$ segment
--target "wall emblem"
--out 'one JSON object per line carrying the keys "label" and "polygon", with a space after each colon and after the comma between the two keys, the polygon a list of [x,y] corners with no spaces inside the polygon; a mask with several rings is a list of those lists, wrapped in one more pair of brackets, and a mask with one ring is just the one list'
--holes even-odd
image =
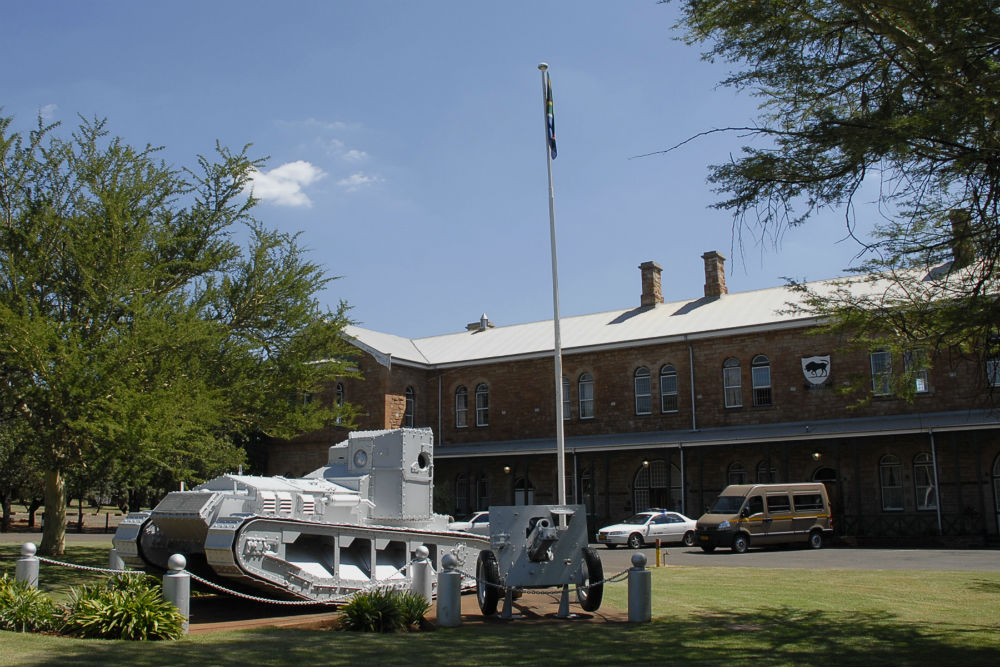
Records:
{"label": "wall emblem", "polygon": [[820,385],[825,383],[829,377],[830,369],[830,355],[816,356],[806,357],[801,359],[803,374],[806,380],[813,385]]}

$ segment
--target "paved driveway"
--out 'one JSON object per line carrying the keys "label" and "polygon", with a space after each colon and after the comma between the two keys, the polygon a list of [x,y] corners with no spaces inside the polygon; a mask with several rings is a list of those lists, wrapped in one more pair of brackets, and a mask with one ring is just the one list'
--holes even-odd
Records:
{"label": "paved driveway", "polygon": [[[719,549],[709,555],[698,548],[669,546],[661,548],[661,561],[668,565],[694,567],[752,567],[775,568],[925,570],[1000,571],[1000,550],[986,549],[949,550],[945,549],[888,549],[837,547],[814,550],[806,548],[753,548],[745,554],[735,554],[726,549]],[[630,568],[633,550],[621,547],[611,550],[599,545],[592,545],[600,555],[606,575]],[[647,557],[647,566],[655,566],[655,547],[645,547],[638,550]]]}

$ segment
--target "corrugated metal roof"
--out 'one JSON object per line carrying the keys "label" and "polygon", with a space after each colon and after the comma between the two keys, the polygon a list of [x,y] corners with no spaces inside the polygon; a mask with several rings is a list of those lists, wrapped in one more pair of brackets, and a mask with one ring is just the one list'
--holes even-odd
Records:
{"label": "corrugated metal roof", "polygon": [[[789,304],[798,302],[801,296],[784,286],[740,293],[732,293],[716,298],[703,298],[586,315],[561,318],[561,337],[564,355],[595,348],[658,342],[710,335],[757,327],[804,326],[814,322],[813,318],[789,312]],[[393,361],[430,366],[448,366],[551,353],[554,345],[553,321],[543,321],[454,333],[424,338],[410,339],[353,326],[345,327],[345,333],[362,347],[366,346],[391,357]],[[833,280],[809,284],[814,289],[833,289]]]}
{"label": "corrugated metal roof", "polygon": [[[1000,414],[990,410],[965,410],[961,411],[858,418],[736,426],[693,430],[687,429],[566,437],[564,451],[577,453],[626,449],[652,449],[670,447],[698,447],[783,441],[804,442],[840,438],[956,431],[1000,428]],[[555,436],[547,438],[455,444],[438,444],[435,449],[436,458],[442,459],[505,455],[556,454],[556,440]]]}

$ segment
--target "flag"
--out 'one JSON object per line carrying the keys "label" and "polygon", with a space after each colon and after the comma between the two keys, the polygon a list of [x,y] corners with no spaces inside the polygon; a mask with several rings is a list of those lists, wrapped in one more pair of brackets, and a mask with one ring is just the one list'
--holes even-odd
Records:
{"label": "flag", "polygon": [[547,140],[552,160],[556,158],[557,154],[554,121],[553,103],[550,76],[546,75],[546,86],[545,97],[546,111],[547,133]]}

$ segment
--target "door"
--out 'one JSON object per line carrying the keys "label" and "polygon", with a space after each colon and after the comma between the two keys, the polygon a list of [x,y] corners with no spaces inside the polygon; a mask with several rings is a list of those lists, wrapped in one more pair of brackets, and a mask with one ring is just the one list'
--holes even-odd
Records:
{"label": "door", "polygon": [[750,535],[751,544],[765,542],[768,521],[765,512],[763,499],[761,495],[753,495],[748,498],[741,513],[741,525]]}
{"label": "door", "polygon": [[767,515],[766,524],[767,528],[766,543],[776,543],[794,540],[793,523],[793,515],[791,509],[790,497],[786,491],[778,493],[768,493],[766,497]]}

